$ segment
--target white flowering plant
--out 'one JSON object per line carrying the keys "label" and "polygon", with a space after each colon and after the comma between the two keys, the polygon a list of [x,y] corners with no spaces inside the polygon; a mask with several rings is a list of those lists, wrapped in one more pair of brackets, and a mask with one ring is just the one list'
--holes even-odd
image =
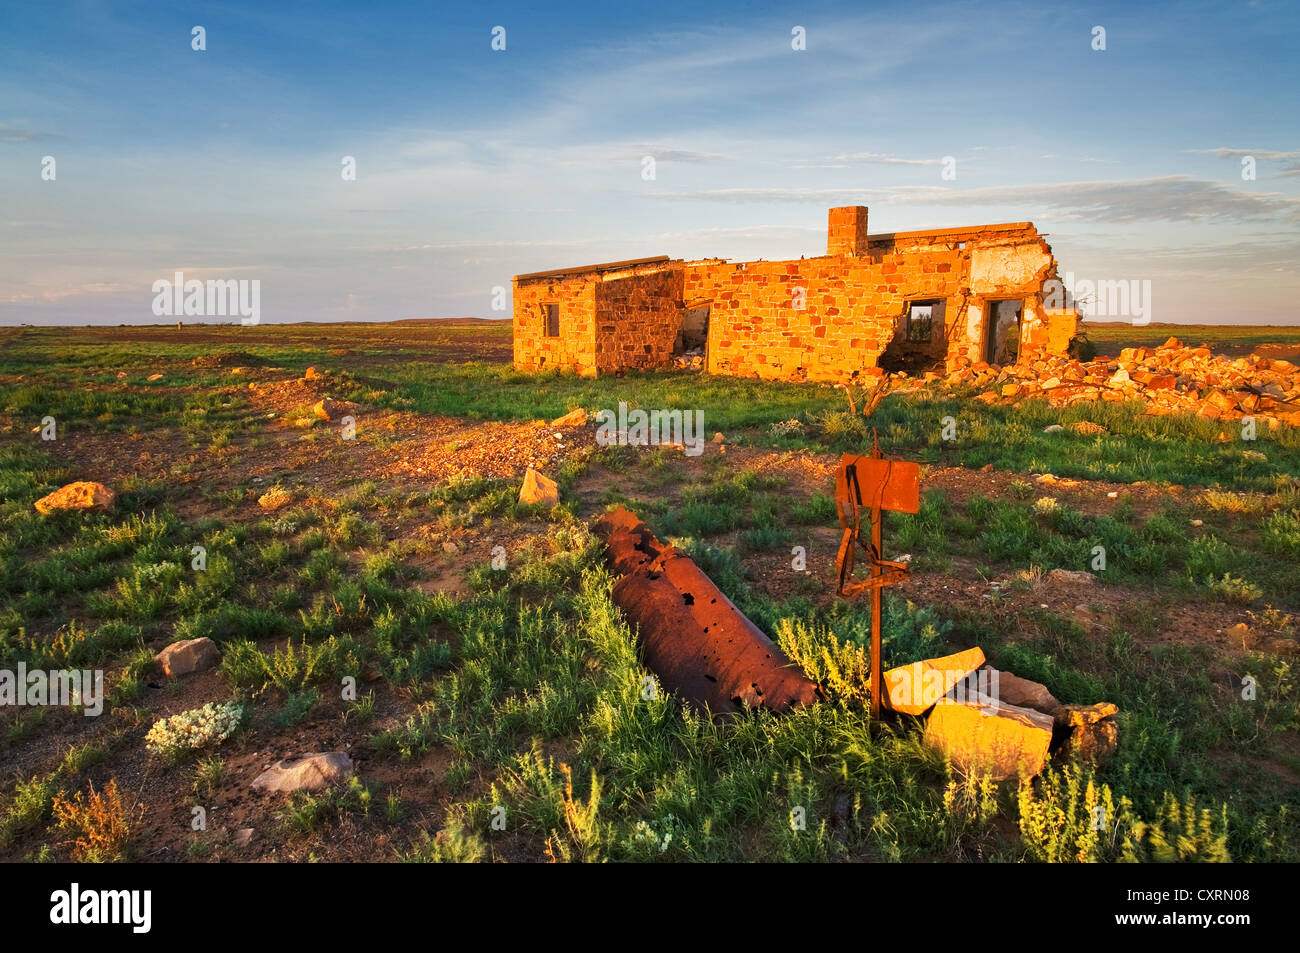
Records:
{"label": "white flowering plant", "polygon": [[239,726],[243,715],[243,705],[234,702],[218,704],[210,702],[202,706],[176,715],[161,719],[152,726],[145,738],[146,745],[150,751],[173,760],[178,759],[195,750],[219,744],[231,736]]}

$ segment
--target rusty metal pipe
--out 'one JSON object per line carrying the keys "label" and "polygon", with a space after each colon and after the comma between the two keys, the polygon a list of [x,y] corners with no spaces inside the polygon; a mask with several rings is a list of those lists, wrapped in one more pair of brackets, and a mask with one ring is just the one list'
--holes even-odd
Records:
{"label": "rusty metal pipe", "polygon": [[621,507],[605,513],[595,524],[594,531],[606,542],[610,564],[622,577],[613,588],[613,600],[636,627],[644,661],[668,689],[715,713],[732,712],[755,706],[778,712],[817,701],[819,689],[721,591],[685,553],[658,540],[634,514]]}

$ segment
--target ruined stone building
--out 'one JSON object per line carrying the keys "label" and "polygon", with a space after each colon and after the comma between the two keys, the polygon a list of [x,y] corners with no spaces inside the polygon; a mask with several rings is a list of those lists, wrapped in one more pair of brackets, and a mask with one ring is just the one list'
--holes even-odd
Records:
{"label": "ruined stone building", "polygon": [[1077,329],[1077,312],[1047,307],[1044,284],[1057,276],[1051,248],[1030,222],[870,235],[867,231],[867,207],[831,208],[826,255],[789,261],[673,260],[666,256],[519,275],[514,278],[513,347],[515,367],[522,370],[565,369],[591,377],[628,368],[698,366],[712,373],[773,379],[841,382],[891,369],[974,363],[1004,364],[1065,352]]}

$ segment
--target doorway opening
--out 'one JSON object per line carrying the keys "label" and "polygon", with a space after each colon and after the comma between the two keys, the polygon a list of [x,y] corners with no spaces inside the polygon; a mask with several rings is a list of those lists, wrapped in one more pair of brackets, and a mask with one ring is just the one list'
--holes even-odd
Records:
{"label": "doorway opening", "polygon": [[1014,364],[1017,359],[1020,340],[1023,305],[1023,299],[1002,299],[988,301],[985,306],[985,322],[986,332],[984,357],[987,364],[1002,365]]}
{"label": "doorway opening", "polygon": [[673,362],[676,367],[701,371],[705,365],[710,313],[710,305],[684,309],[682,324],[678,332],[673,349]]}

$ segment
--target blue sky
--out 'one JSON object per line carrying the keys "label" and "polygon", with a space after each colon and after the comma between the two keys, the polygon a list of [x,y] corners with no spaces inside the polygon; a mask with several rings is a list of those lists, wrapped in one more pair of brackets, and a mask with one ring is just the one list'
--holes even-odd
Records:
{"label": "blue sky", "polygon": [[[260,279],[263,322],[492,316],[493,289],[520,272],[650,255],[775,259],[824,254],[827,207],[868,204],[872,232],[1031,219],[1048,236],[1063,270],[1082,278],[1151,280],[1152,320],[1300,324],[1300,68],[1300,15],[1292,3],[1069,4],[737,4],[728,8],[667,0],[653,4],[335,4],[214,4],[80,3],[10,4],[0,11],[0,324],[142,323],[152,321],[153,281],[168,277]],[[206,51],[191,50],[192,26],[206,28]],[[356,157],[356,181],[341,178],[342,156]],[[1243,154],[1256,157],[1256,179],[1242,181]],[[505,26],[506,50],[492,51],[492,27]],[[805,27],[806,50],[791,50],[793,27]],[[55,157],[56,180],[41,180],[43,157]],[[943,156],[956,158],[956,180],[941,178]],[[1094,26],[1105,27],[1106,50],[1092,50]],[[654,180],[642,178],[645,155],[656,157]]]}

